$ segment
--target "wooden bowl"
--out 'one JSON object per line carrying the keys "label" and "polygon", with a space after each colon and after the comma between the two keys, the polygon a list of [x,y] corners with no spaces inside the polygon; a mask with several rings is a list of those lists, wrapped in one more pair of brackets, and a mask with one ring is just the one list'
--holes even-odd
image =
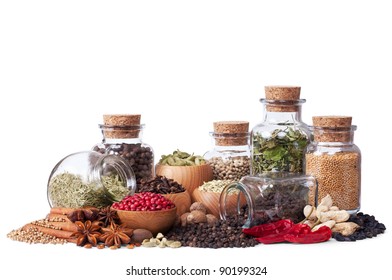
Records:
{"label": "wooden bowl", "polygon": [[177,182],[181,184],[184,188],[188,190],[189,194],[193,193],[194,189],[200,186],[205,182],[213,180],[213,172],[211,166],[207,164],[195,166],[173,166],[156,164],[156,175],[160,175],[172,179]]}
{"label": "wooden bowl", "polygon": [[121,223],[133,229],[146,229],[152,232],[154,236],[160,232],[164,234],[171,229],[174,224],[176,217],[176,213],[177,209],[175,207],[167,210],[153,211],[131,211],[119,210],[115,209],[119,217]]}
{"label": "wooden bowl", "polygon": [[172,201],[175,205],[177,209],[177,215],[181,216],[183,214],[187,212],[189,212],[189,210],[191,203],[191,197],[188,191],[186,189],[185,192],[170,194],[162,194],[163,196]]}
{"label": "wooden bowl", "polygon": [[[208,192],[199,190],[197,187],[193,192],[192,197],[194,201],[201,202],[206,208],[208,213],[212,214],[219,219],[220,217],[220,193]],[[237,198],[240,193],[238,194],[232,194],[227,196],[226,207],[227,211],[233,213],[237,211]],[[242,194],[240,197],[240,207],[245,205],[246,203],[245,197]]]}

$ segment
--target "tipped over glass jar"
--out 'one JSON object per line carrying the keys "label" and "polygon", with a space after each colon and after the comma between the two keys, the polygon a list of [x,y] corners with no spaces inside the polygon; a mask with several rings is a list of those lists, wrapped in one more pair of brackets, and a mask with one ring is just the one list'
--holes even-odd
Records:
{"label": "tipped over glass jar", "polygon": [[[240,181],[229,184],[223,190],[220,197],[220,215],[222,219],[226,219],[230,216],[241,213],[241,208],[246,205],[247,213],[247,219],[243,227],[249,227],[270,222],[274,222],[283,219],[291,219],[295,224],[304,219],[303,209],[308,204],[315,204],[309,200],[317,199],[317,181],[313,176],[284,173],[274,173],[267,176],[245,176]],[[228,202],[231,193],[240,191],[237,201],[237,207],[231,207]]]}
{"label": "tipped over glass jar", "polygon": [[86,151],[68,155],[56,164],[51,173],[48,181],[47,190],[47,195],[49,203],[51,207],[77,208],[86,207],[95,207],[99,208],[111,205],[113,202],[122,200],[125,196],[134,194],[136,187],[136,181],[132,169],[126,161],[119,157],[114,155],[103,155],[97,152],[91,151]]}

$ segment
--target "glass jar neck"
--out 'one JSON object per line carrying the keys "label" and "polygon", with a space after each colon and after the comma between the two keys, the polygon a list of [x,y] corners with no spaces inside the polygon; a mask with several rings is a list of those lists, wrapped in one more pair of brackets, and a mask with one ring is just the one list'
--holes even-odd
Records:
{"label": "glass jar neck", "polygon": [[318,145],[331,146],[353,145],[354,135],[354,131],[356,130],[356,126],[349,127],[310,127],[313,134],[313,142],[317,143]]}
{"label": "glass jar neck", "polygon": [[283,123],[287,124],[293,123],[302,122],[302,118],[301,114],[302,104],[306,102],[306,99],[290,100],[278,100],[260,99],[260,101],[264,106],[264,121],[267,122],[277,124]]}
{"label": "glass jar neck", "polygon": [[103,143],[117,144],[126,143],[142,143],[142,135],[145,125],[141,124],[142,125],[124,126],[116,126],[104,125],[100,124],[99,127],[101,130],[103,137]]}
{"label": "glass jar neck", "polygon": [[266,122],[274,124],[285,124],[298,123],[302,123],[301,112],[300,108],[298,111],[294,112],[270,112],[265,110],[263,119],[265,123]]}
{"label": "glass jar neck", "polygon": [[210,136],[212,137],[213,145],[216,149],[225,150],[232,149],[236,149],[236,147],[244,147],[245,150],[250,144],[250,134],[249,132],[239,133],[222,133],[210,132]]}
{"label": "glass jar neck", "polygon": [[[118,176],[120,181],[124,184],[125,187],[129,189],[129,195],[131,195],[135,192],[136,188],[136,182],[135,175],[131,166],[123,159],[119,156],[113,155],[101,155],[92,167],[91,177],[93,182],[98,182],[104,187],[105,185],[103,181],[105,176]],[[119,201],[124,197],[116,197],[115,194],[109,192],[105,189],[107,197],[112,201]]]}

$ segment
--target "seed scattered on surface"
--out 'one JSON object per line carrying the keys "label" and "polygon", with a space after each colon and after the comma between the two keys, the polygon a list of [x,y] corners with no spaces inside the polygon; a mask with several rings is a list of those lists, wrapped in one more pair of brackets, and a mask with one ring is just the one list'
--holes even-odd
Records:
{"label": "seed scattered on surface", "polygon": [[37,228],[33,227],[29,227],[28,229],[24,230],[21,228],[14,230],[7,234],[7,237],[15,241],[23,242],[31,244],[63,244],[67,243],[67,240],[55,237],[44,233],[38,230]]}

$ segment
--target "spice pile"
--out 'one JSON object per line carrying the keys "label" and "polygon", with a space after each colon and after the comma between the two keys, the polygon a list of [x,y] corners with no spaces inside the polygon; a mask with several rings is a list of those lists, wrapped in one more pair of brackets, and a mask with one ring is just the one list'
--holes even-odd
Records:
{"label": "spice pile", "polygon": [[167,194],[180,193],[185,191],[185,188],[180,184],[172,179],[169,179],[164,176],[159,176],[158,174],[155,178],[151,179],[142,179],[139,186],[137,190],[137,192],[150,192],[162,194]]}
{"label": "spice pile", "polygon": [[213,171],[214,179],[219,180],[232,180],[236,181],[241,179],[244,175],[245,176],[249,175],[250,171],[250,161],[249,157],[243,156],[236,157],[231,157],[226,159],[221,157],[214,157],[208,160],[208,164],[212,167]]}
{"label": "spice pile", "polygon": [[108,195],[115,197],[123,197],[129,193],[129,190],[121,180],[118,175],[114,175],[102,176],[101,178],[104,188],[97,188],[95,182],[89,183],[85,183],[83,179],[79,176],[71,173],[66,172],[54,176],[49,183],[48,188],[48,195],[52,206],[56,207],[75,208],[87,206],[97,207],[98,208],[107,206],[111,204],[110,198],[108,200]]}
{"label": "spice pile", "polygon": [[166,236],[171,239],[180,241],[184,247],[185,246],[203,248],[211,248],[218,249],[216,248],[251,247],[256,246],[258,241],[242,232],[242,227],[246,219],[243,210],[240,215],[233,216],[225,220],[218,220],[214,223],[210,223],[206,222],[202,223],[186,223],[186,225],[181,227],[174,227]]}
{"label": "spice pile", "polygon": [[196,155],[185,152],[179,150],[176,150],[171,154],[166,155],[162,155],[160,161],[159,159],[159,164],[163,165],[178,166],[190,166],[201,165],[206,163],[205,159],[201,156]]}

